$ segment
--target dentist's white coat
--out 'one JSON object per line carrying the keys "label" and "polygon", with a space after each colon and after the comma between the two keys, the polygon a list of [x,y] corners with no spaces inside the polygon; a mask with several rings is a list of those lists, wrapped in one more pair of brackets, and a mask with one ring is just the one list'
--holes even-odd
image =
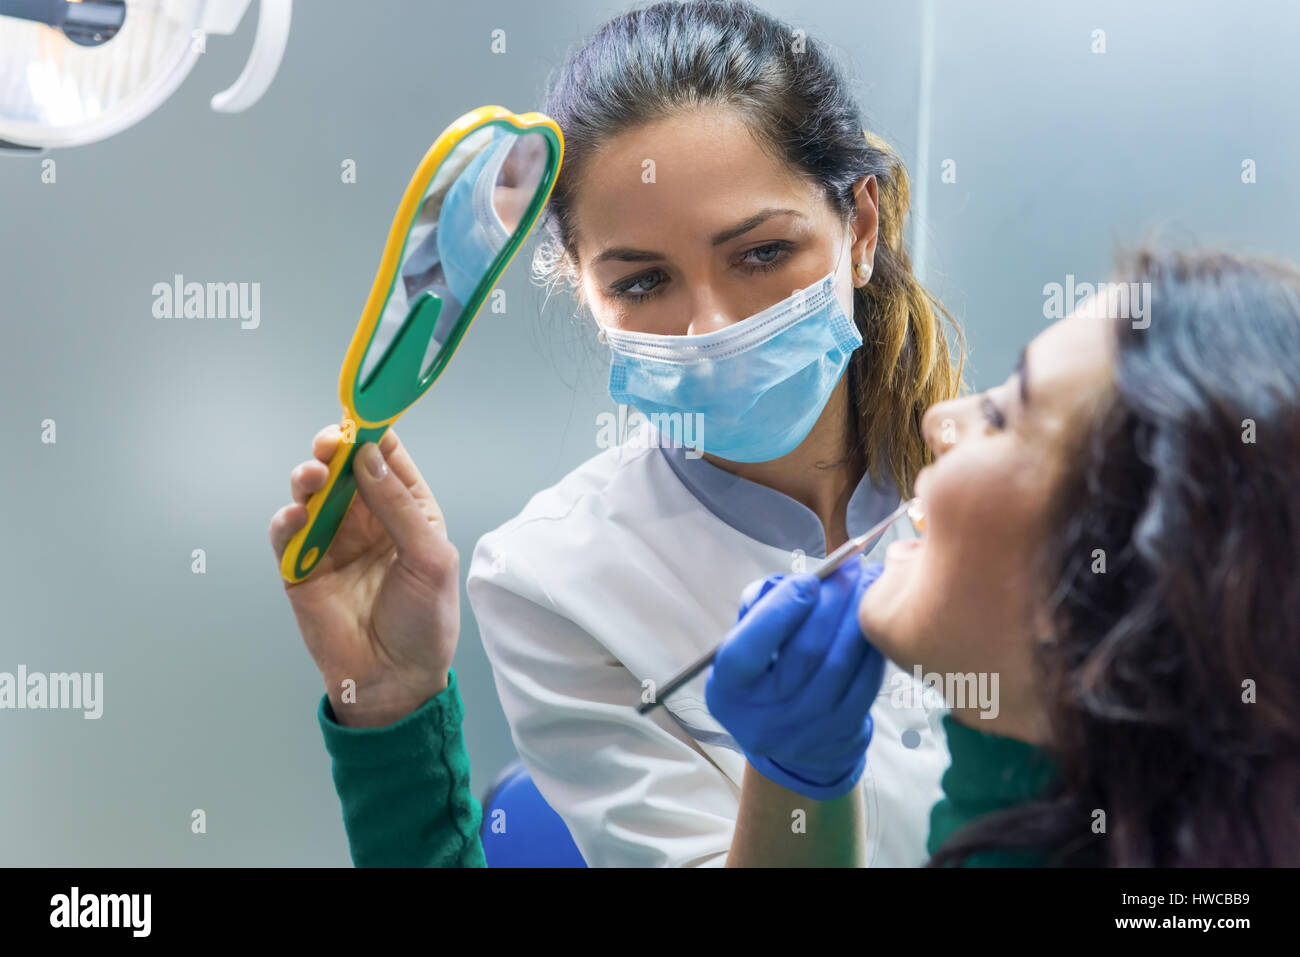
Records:
{"label": "dentist's white coat", "polygon": [[[792,569],[792,553],[746,536],[711,513],[678,478],[643,426],[626,444],[599,454],[529,501],[520,515],[479,539],[466,585],[516,747],[542,795],[564,819],[589,866],[683,866],[724,864],[732,838],[746,760],[704,705],[707,670],[646,717],[636,713],[644,678],[660,684],[715,645],[735,622],[740,593],[749,581]],[[940,777],[950,761],[938,708],[899,705],[899,680],[920,696],[921,684],[889,662],[873,713],[874,729],[864,781],[869,866],[923,865],[930,808],[941,796]],[[915,534],[899,521],[867,555],[877,561],[890,541]]]}

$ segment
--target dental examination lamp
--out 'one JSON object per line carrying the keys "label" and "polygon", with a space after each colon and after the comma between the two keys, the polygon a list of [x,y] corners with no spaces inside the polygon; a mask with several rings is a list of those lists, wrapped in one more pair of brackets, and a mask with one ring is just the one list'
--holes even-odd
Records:
{"label": "dental examination lamp", "polygon": [[[234,34],[252,0],[0,0],[0,149],[21,152],[82,145],[105,139],[143,120],[176,91],[205,49],[208,34]],[[234,84],[211,99],[212,110],[229,113],[240,112],[255,104],[272,82],[282,60],[290,25],[292,0],[260,0],[259,18],[250,57]]]}

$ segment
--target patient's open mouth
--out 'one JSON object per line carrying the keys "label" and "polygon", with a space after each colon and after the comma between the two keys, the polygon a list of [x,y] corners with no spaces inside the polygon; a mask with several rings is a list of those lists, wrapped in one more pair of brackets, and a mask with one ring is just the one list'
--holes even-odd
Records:
{"label": "patient's open mouth", "polygon": [[890,543],[886,550],[886,560],[902,561],[912,556],[924,546],[926,523],[926,514],[923,500],[914,497],[908,505],[906,514],[917,534],[917,538],[903,538]]}

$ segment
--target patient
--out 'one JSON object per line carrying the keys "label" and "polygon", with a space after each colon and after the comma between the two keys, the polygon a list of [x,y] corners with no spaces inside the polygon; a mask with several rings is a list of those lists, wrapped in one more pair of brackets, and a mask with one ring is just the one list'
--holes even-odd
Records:
{"label": "patient", "polygon": [[1225,865],[1274,866],[1300,862],[1300,271],[1221,254],[1175,255],[1146,251],[1123,263],[1121,280],[1150,284],[1148,323],[1125,319],[1116,296],[1095,297],[1033,339],[1007,382],[985,393],[942,402],[928,410],[923,427],[937,458],[915,480],[927,511],[923,540],[891,546],[883,573],[860,599],[858,623],[875,648],[904,668],[939,674],[994,673],[999,677],[997,710],[956,702],[944,722],[953,759],[931,817],[930,864]]}

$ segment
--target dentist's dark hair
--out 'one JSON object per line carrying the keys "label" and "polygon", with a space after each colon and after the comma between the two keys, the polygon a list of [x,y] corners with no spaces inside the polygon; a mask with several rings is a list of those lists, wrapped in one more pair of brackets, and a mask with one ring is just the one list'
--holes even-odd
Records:
{"label": "dentist's dark hair", "polygon": [[1151,284],[1146,317],[1115,319],[1114,392],[1081,438],[1052,510],[1043,569],[1050,569],[1047,605],[1051,635],[1036,647],[1061,786],[1044,800],[975,820],[944,842],[932,864],[958,863],[983,850],[1039,847],[1059,862],[1126,866],[1300,866],[1300,343],[1300,269],[1223,253],[1180,254],[1144,249],[1121,262],[1120,281]]}
{"label": "dentist's dark hair", "polygon": [[[861,451],[876,482],[892,482],[907,494],[917,472],[932,456],[922,437],[921,418],[928,407],[959,392],[965,346],[950,313],[916,280],[902,236],[909,200],[908,177],[900,159],[881,138],[864,131],[861,114],[842,75],[821,43],[746,2],[659,2],[612,18],[571,55],[549,83],[544,109],[559,125],[565,137],[565,159],[542,221],[551,238],[537,249],[533,262],[535,278],[552,285],[562,277],[577,289],[577,242],[572,213],[588,159],[608,140],[635,127],[701,106],[722,105],[734,108],[763,145],[820,186],[832,207],[848,222],[856,211],[852,185],[869,174],[878,181],[878,241],[871,281],[854,292],[854,319],[864,338],[848,367],[848,386],[854,411],[845,457]],[[950,327],[956,338],[955,362],[946,332]]]}

